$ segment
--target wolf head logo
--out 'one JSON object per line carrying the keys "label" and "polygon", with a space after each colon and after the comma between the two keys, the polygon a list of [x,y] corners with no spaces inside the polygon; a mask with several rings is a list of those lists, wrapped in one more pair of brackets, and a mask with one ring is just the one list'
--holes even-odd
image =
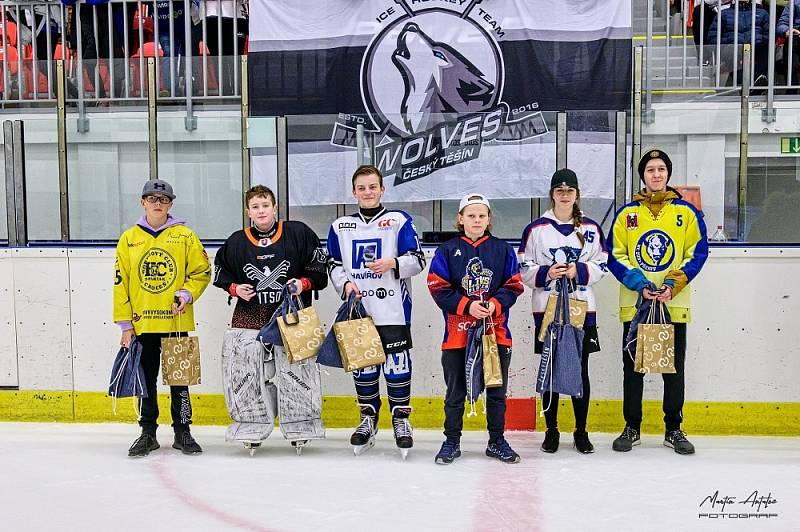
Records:
{"label": "wolf head logo", "polygon": [[450,45],[432,40],[415,22],[407,22],[399,34],[392,61],[401,74],[404,84],[404,95],[401,102],[400,111],[407,132],[412,134],[433,127],[437,121],[435,115],[445,113],[470,113],[488,110],[492,105],[495,94],[495,87],[478,68]]}

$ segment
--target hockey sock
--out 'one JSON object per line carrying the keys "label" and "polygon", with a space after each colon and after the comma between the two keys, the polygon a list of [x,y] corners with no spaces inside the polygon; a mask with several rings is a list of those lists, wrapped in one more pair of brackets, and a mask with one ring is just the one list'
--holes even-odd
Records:
{"label": "hockey sock", "polygon": [[358,401],[359,404],[370,405],[374,408],[376,413],[380,410],[381,404],[379,388],[379,366],[371,366],[354,371],[353,374]]}
{"label": "hockey sock", "polygon": [[386,380],[388,397],[390,408],[409,405],[410,399],[412,367],[410,350],[388,354],[383,369],[384,376]]}

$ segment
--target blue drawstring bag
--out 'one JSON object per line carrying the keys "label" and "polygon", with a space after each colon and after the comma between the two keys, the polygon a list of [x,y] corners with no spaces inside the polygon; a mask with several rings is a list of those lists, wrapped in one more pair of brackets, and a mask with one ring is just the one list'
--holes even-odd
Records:
{"label": "blue drawstring bag", "polygon": [[265,344],[277,345],[283,348],[283,342],[277,320],[290,314],[298,312],[298,306],[287,284],[282,289],[280,306],[276,309],[269,321],[260,331],[257,336],[258,340]]}
{"label": "blue drawstring bag", "polygon": [[560,286],[554,319],[548,326],[544,342],[537,379],[536,392],[541,393],[546,391],[578,397],[582,396],[581,360],[584,332],[569,323],[568,288],[566,276],[558,280]]}
{"label": "blue drawstring bag", "polygon": [[142,346],[137,337],[133,337],[128,348],[120,347],[113,364],[108,393],[113,399],[113,410],[116,415],[116,398],[137,397],[144,398],[148,397],[145,381],[145,377],[141,362]]}
{"label": "blue drawstring bag", "polygon": [[465,372],[467,392],[467,398],[472,408],[467,417],[477,415],[475,404],[484,389],[483,360],[483,344],[482,340],[484,327],[480,321],[468,329],[467,345],[465,356]]}
{"label": "blue drawstring bag", "polygon": [[[317,354],[317,363],[330,367],[343,368],[341,356],[333,327],[331,327],[324,340]],[[350,320],[352,316],[360,319],[368,316],[368,315],[360,299],[356,297],[355,292],[351,292],[347,300],[341,305],[337,311],[334,319],[334,323]]]}

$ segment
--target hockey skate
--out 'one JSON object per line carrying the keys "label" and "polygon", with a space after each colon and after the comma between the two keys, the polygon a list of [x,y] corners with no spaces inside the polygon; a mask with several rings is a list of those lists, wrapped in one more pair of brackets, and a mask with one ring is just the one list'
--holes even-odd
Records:
{"label": "hockey skate", "polygon": [[392,421],[395,441],[403,460],[406,460],[410,448],[413,448],[413,429],[409,420],[409,416],[412,410],[411,406],[395,406],[392,410]]}
{"label": "hockey skate", "polygon": [[302,455],[302,448],[309,443],[309,440],[294,440],[296,441],[291,441],[290,443],[295,449],[298,456]]}
{"label": "hockey skate", "polygon": [[258,440],[260,441],[246,441],[242,442],[244,446],[244,448],[250,451],[250,456],[254,455],[256,449],[261,446],[262,441]]}
{"label": "hockey skate", "polygon": [[378,414],[372,405],[360,404],[361,416],[361,422],[350,437],[350,442],[353,447],[353,452],[357,457],[367,451],[375,445],[375,437],[378,431],[377,425],[378,421]]}

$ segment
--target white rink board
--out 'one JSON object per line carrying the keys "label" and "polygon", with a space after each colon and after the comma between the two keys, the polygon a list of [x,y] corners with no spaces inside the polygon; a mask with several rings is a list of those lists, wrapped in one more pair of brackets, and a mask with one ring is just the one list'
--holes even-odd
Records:
{"label": "white rink board", "polygon": [[[69,284],[67,250],[63,248],[49,248],[27,249],[18,248],[13,250],[12,257],[14,272],[15,318],[17,337],[19,384],[20,390],[73,390],[73,375],[71,337]],[[92,356],[103,356],[99,351]],[[98,297],[93,297],[92,302],[97,301]]]}
{"label": "white rink board", "polygon": [[12,250],[3,248],[0,252],[0,386],[7,386],[12,387],[18,385],[17,354],[15,314],[13,263],[11,259]]}
{"label": "white rink board", "polygon": [[[800,249],[714,248],[705,268],[693,285],[693,322],[688,329],[686,400],[696,401],[800,402],[796,379],[800,372],[800,352],[789,322],[800,315],[800,290],[794,281],[800,262]],[[113,280],[113,249],[50,249],[15,249],[0,256],[0,274],[12,264],[13,275],[2,275],[0,298],[14,290],[14,305],[4,304],[2,312],[13,312],[0,326],[9,328],[8,320],[16,325],[20,390],[72,390],[83,391],[105,391],[113,357],[118,348],[119,330],[111,321],[111,288]],[[427,293],[424,273],[413,279],[414,310],[413,315],[413,394],[418,397],[444,395],[439,346],[443,329],[441,313]],[[617,301],[618,283],[610,276],[597,285],[600,313],[598,322],[602,351],[591,356],[590,367],[593,399],[620,399],[622,395],[621,356]],[[199,393],[222,393],[220,370],[220,343],[233,308],[224,292],[210,285],[196,306],[197,331],[203,354],[203,384],[193,389]],[[512,309],[511,326],[515,344],[510,373],[510,396],[529,397],[535,393],[533,385],[538,357],[533,356],[529,290]],[[328,395],[353,395],[352,380],[343,371],[329,367],[323,377],[323,392]],[[328,325],[339,303],[332,289],[326,289],[315,304],[323,322]],[[0,342],[0,367],[4,372],[17,364],[11,330]],[[662,391],[658,376],[646,376],[645,399],[660,399]]]}

